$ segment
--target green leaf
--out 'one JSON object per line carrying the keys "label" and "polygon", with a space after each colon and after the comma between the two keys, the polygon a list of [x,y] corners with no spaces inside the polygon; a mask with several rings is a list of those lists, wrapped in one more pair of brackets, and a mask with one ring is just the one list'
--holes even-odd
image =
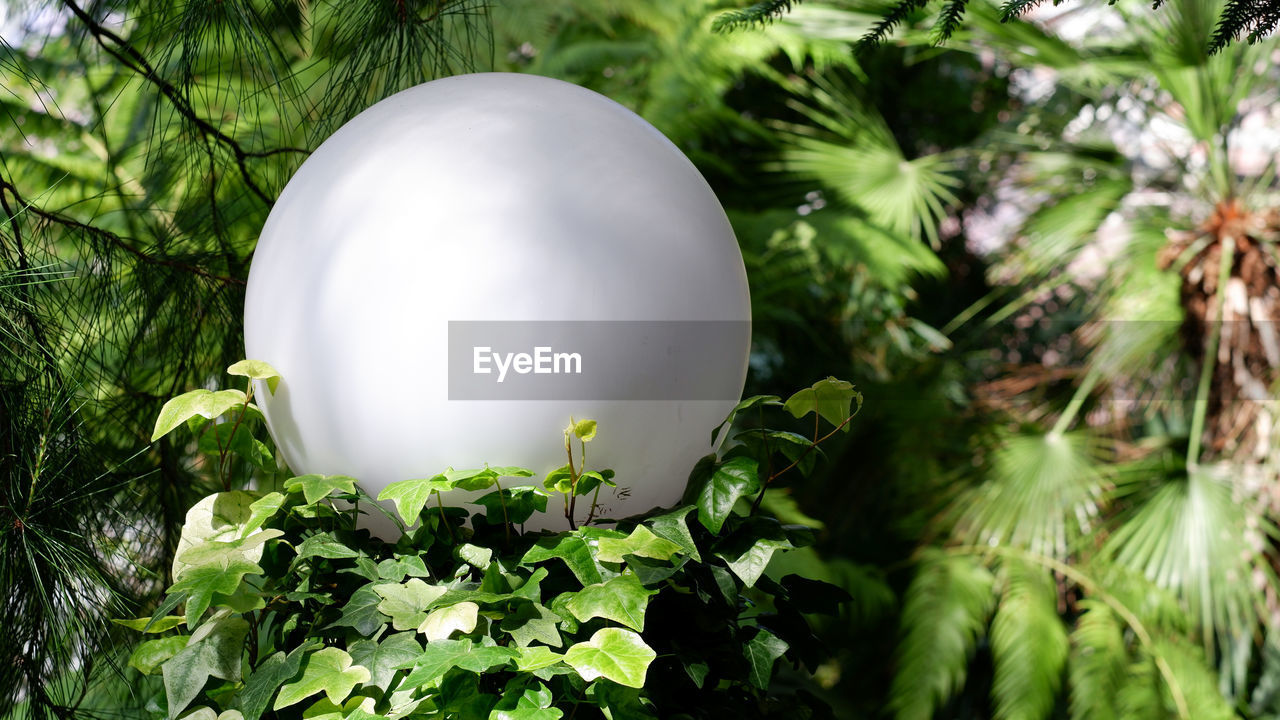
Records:
{"label": "green leaf", "polygon": [[285,483],[285,490],[289,492],[302,492],[307,504],[312,506],[335,490],[352,495],[355,491],[355,479],[344,475],[333,475],[327,476],[316,474],[308,474],[289,479]]}
{"label": "green leaf", "polygon": [[1000,720],[1034,720],[1049,716],[1055,705],[1060,680],[1069,649],[1067,634],[1057,610],[1058,598],[1056,585],[1047,570],[1021,563],[1010,561],[1003,564],[1006,576],[1006,587],[990,629],[991,650],[995,668],[992,695],[995,702],[994,717]]}
{"label": "green leaf", "polygon": [[[182,528],[171,571],[172,577],[179,578],[187,566],[180,559],[189,548],[210,540],[229,542],[238,540],[249,533],[243,531],[253,514],[251,506],[258,498],[256,494],[244,491],[234,490],[206,496],[187,511]],[[257,562],[261,557],[262,549],[260,545],[243,554],[247,560]]]}
{"label": "green leaf", "polygon": [[1070,707],[1072,720],[1119,720],[1122,716],[1117,712],[1116,699],[1126,679],[1129,657],[1125,646],[1124,629],[1111,609],[1100,601],[1086,598],[1080,601],[1079,608],[1083,611],[1070,635],[1071,651],[1068,661],[1068,685],[1070,689]]}
{"label": "green leaf", "polygon": [[286,499],[284,495],[278,492],[271,492],[250,504],[250,514],[244,521],[241,531],[241,536],[246,536],[263,526],[266,521],[274,517],[279,510],[284,504]]}
{"label": "green leaf", "polygon": [[390,618],[382,613],[378,608],[383,601],[383,597],[377,593],[373,585],[364,585],[356,590],[343,608],[340,618],[332,623],[333,626],[346,626],[354,628],[360,634],[366,636],[373,636]]}
{"label": "green leaf", "polygon": [[241,663],[244,641],[248,631],[248,623],[240,617],[226,617],[211,622],[193,633],[186,648],[176,654],[161,666],[168,705],[168,716],[173,718],[190,704],[201,691],[210,676],[231,681],[239,681],[241,676]]}
{"label": "green leaf", "polygon": [[666,561],[674,554],[684,551],[680,544],[658,536],[643,524],[633,529],[628,537],[620,539],[604,538],[599,541],[597,559],[603,562],[623,562],[626,554]]}
{"label": "green leaf", "polygon": [[537,474],[533,471],[524,467],[512,466],[494,466],[485,468],[493,472],[498,478],[511,477],[532,477]]}
{"label": "green leaf", "polygon": [[488,567],[493,555],[493,550],[466,543],[464,543],[453,550],[455,557],[471,566],[482,570]]}
{"label": "green leaf", "polygon": [[571,427],[573,435],[583,442],[589,442],[594,439],[597,433],[597,421],[589,419],[575,421]]}
{"label": "green leaf", "polygon": [[259,574],[263,571],[257,564],[241,558],[229,557],[220,561],[190,568],[184,574],[180,580],[168,589],[169,593],[187,593],[186,618],[188,627],[194,629],[216,593],[231,595],[235,593],[245,575],[250,573]]}
{"label": "green leaf", "polygon": [[553,647],[560,647],[563,643],[559,630],[560,617],[555,613],[541,604],[532,602],[519,604],[514,611],[502,618],[500,629],[510,635],[519,647],[525,647],[534,642],[541,642]]}
{"label": "green leaf", "polygon": [[730,411],[725,419],[712,431],[711,440],[713,446],[716,442],[719,434],[726,425],[731,425],[739,413],[755,407],[777,406],[782,404],[780,396],[770,395],[757,395],[742,400]]}
{"label": "green leaf", "polygon": [[540,538],[535,545],[528,550],[521,560],[521,564],[528,565],[554,558],[560,558],[584,586],[599,583],[603,581],[600,569],[587,543],[580,534],[566,533],[560,535]]}
{"label": "green leaf", "polygon": [[548,473],[543,482],[544,487],[549,490],[560,493],[567,493],[572,491],[573,485],[573,469],[567,464]]}
{"label": "green leaf", "polygon": [[443,474],[456,488],[467,491],[479,491],[492,486],[499,476],[495,470],[488,468],[457,470],[450,468]]}
{"label": "green leaf", "polygon": [[296,563],[304,559],[312,557],[318,557],[330,559],[346,559],[359,557],[360,553],[338,540],[331,532],[321,532],[307,537],[297,548],[297,556],[294,561]]}
{"label": "green leaf", "polygon": [[564,661],[575,669],[582,678],[588,681],[603,677],[629,687],[642,688],[648,667],[657,655],[637,633],[617,628],[605,628],[595,632],[588,641],[573,645],[565,654]]}
{"label": "green leaf", "polygon": [[455,667],[472,672],[479,673],[488,671],[492,668],[505,665],[521,655],[512,648],[493,646],[474,646],[470,640],[461,640],[442,640],[428,643],[412,666],[412,670],[402,683],[402,687],[411,688],[420,687],[441,677],[450,669]]}
{"label": "green leaf", "polygon": [[416,630],[420,633],[424,634],[429,642],[447,639],[455,632],[459,632],[465,635],[474,631],[478,621],[479,606],[472,602],[462,602],[430,611]]}
{"label": "green leaf", "polygon": [[[861,407],[862,395],[856,391],[851,383],[829,377],[793,394],[785,403],[785,409],[798,419],[814,411],[833,426],[840,426]],[[851,408],[855,400],[858,408]],[[849,431],[849,426],[844,424],[845,431]]]}
{"label": "green leaf", "polygon": [[421,512],[433,493],[454,489],[454,483],[441,474],[431,478],[403,480],[389,484],[378,495],[378,501],[392,500],[402,520],[409,526],[417,522]]}
{"label": "green leaf", "polygon": [[189,639],[189,636],[172,636],[146,641],[138,645],[131,654],[128,660],[128,665],[137,669],[144,674],[153,674],[166,661],[185,648]]}
{"label": "green leaf", "polygon": [[442,586],[430,585],[417,578],[413,578],[402,584],[386,583],[373,586],[374,591],[383,598],[377,607],[380,612],[392,618],[393,627],[398,631],[415,630],[422,624],[433,601],[445,594],[446,588]]}
{"label": "green leaf", "polygon": [[244,720],[258,720],[268,707],[276,691],[282,684],[294,680],[300,674],[303,657],[321,644],[318,639],[308,638],[290,652],[277,652],[268,657],[250,674],[240,695],[240,708],[244,716]]}
{"label": "green leaf", "polygon": [[302,662],[302,676],[298,680],[282,685],[272,709],[278,710],[297,703],[312,695],[323,691],[331,703],[340,704],[346,699],[357,684],[368,682],[371,678],[369,670],[361,665],[354,665],[350,655],[337,647],[328,647],[307,655]]}
{"label": "green leaf", "polygon": [[567,602],[567,608],[582,623],[596,617],[602,617],[625,625],[637,631],[643,631],[645,611],[649,598],[658,591],[645,588],[634,574],[626,573],[603,583],[590,585],[573,595]]}
{"label": "green leaf", "polygon": [[523,524],[536,512],[545,512],[547,508],[548,494],[542,489],[528,484],[504,489],[486,494],[469,503],[484,506],[488,520],[496,523],[504,517],[504,502],[506,516],[510,523],[517,525]]}
{"label": "green leaf", "polygon": [[235,407],[242,406],[246,403],[245,393],[239,390],[231,390],[211,391],[204,388],[185,393],[166,402],[157,419],[151,439],[153,443],[194,416],[213,420]]}
{"label": "green leaf", "polygon": [[159,633],[168,631],[184,623],[184,618],[180,616],[165,616],[154,621],[150,618],[122,619],[111,619],[112,623],[138,631],[148,633]]}
{"label": "green leaf", "polygon": [[515,662],[517,671],[530,673],[553,665],[563,660],[563,655],[559,654],[544,646],[521,647]]}
{"label": "green leaf", "polygon": [[963,686],[969,662],[980,635],[985,631],[994,600],[992,576],[976,557],[950,556],[939,550],[928,550],[923,553],[921,565],[907,590],[900,626],[905,630],[898,647],[895,673],[890,690],[890,707],[898,720],[931,720],[936,709],[950,700]]}
{"label": "green leaf", "polygon": [[235,363],[227,369],[228,374],[246,377],[253,379],[265,380],[271,393],[275,393],[281,376],[272,366],[265,362],[258,360],[245,359]]}
{"label": "green leaf", "polygon": [[725,521],[731,513],[734,506],[741,497],[757,493],[760,488],[757,463],[754,459],[743,457],[735,457],[714,467],[698,494],[697,505],[699,522],[714,533],[719,533]]}
{"label": "green leaf", "polygon": [[413,662],[423,650],[413,631],[389,634],[379,642],[372,639],[362,639],[352,642],[348,647],[348,651],[354,663],[368,669],[371,677],[368,683],[385,691],[390,685],[398,669]]}
{"label": "green leaf", "polygon": [[377,579],[395,582],[401,582],[407,577],[418,577],[423,578],[430,577],[430,573],[421,557],[417,555],[406,555],[385,559],[376,565]]}
{"label": "green leaf", "polygon": [[696,509],[692,504],[650,519],[646,522],[655,535],[670,541],[679,546],[684,553],[697,562],[701,562],[702,558],[690,532],[687,522],[687,515]]}
{"label": "green leaf", "polygon": [[614,471],[610,469],[606,469],[598,471],[588,471],[579,476],[577,483],[574,487],[574,495],[581,496],[591,495],[599,486],[604,485],[611,487],[616,487],[616,483],[611,479],[616,476]]}
{"label": "green leaf", "polygon": [[244,538],[234,537],[229,540],[206,540],[187,547],[175,558],[175,565],[181,568],[174,579],[180,579],[188,574],[192,568],[212,564],[227,564],[234,560],[254,562],[262,555],[262,545],[269,540],[282,536],[283,532],[277,529],[266,529]]}
{"label": "green leaf", "polygon": [[750,667],[750,682],[762,690],[767,690],[771,681],[774,664],[788,649],[788,644],[761,627],[744,648],[744,653]]}
{"label": "green leaf", "polygon": [[767,567],[774,552],[781,549],[789,549],[795,546],[785,538],[773,538],[763,537],[756,540],[749,548],[737,555],[721,553],[716,554],[725,560],[731,571],[748,587],[753,587]]}

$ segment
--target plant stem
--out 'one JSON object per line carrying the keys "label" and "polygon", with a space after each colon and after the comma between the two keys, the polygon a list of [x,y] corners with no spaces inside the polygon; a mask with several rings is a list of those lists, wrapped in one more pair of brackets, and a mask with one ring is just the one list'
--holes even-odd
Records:
{"label": "plant stem", "polygon": [[442,499],[440,492],[437,490],[433,492],[437,498],[441,521],[444,525],[452,541],[456,543],[456,538],[449,523],[445,514]]}
{"label": "plant stem", "polygon": [[1053,427],[1050,434],[1060,435],[1066,431],[1075,418],[1087,397],[1096,385],[1101,376],[1100,370],[1092,366],[1086,374],[1084,379],[1073,395],[1068,405]]}
{"label": "plant stem", "polygon": [[1213,372],[1216,367],[1217,355],[1225,312],[1226,289],[1234,259],[1235,237],[1227,236],[1220,241],[1222,245],[1216,299],[1217,319],[1211,326],[1209,340],[1203,360],[1197,390],[1190,433],[1188,451],[1186,460],[1188,471],[1194,470],[1198,466],[1201,449],[1208,404],[1208,396]]}

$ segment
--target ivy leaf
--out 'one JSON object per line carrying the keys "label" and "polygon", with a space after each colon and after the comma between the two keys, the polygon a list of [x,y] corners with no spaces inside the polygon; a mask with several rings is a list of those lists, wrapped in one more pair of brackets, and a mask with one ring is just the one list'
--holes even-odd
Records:
{"label": "ivy leaf", "polygon": [[518,525],[523,524],[536,512],[546,512],[548,496],[544,490],[530,485],[523,485],[492,492],[469,502],[485,508],[487,517],[493,522],[504,517],[504,502],[506,516],[511,524]]}
{"label": "ivy leaf", "polygon": [[776,406],[781,404],[781,397],[773,395],[758,395],[744,399],[735,406],[728,414],[724,421],[712,431],[711,440],[713,446],[715,444],[719,434],[726,425],[731,425],[737,414],[754,407],[761,406]]}
{"label": "ivy leaf", "polygon": [[268,707],[275,692],[281,685],[296,678],[300,672],[303,657],[321,644],[318,639],[308,638],[299,646],[288,653],[276,652],[261,663],[250,675],[240,696],[240,708],[244,716],[244,720],[258,720]]}
{"label": "ivy leaf", "polygon": [[248,630],[248,622],[239,617],[227,617],[216,620],[201,628],[189,638],[189,645],[161,665],[170,718],[176,717],[200,692],[210,676],[232,681],[240,681],[242,650]]}
{"label": "ivy leaf", "polygon": [[736,556],[724,553],[716,553],[720,557],[725,559],[730,569],[748,587],[753,587],[766,568],[774,552],[780,549],[790,549],[794,547],[790,541],[784,538],[773,538],[763,537],[755,540],[751,546]]}
{"label": "ivy leaf", "polygon": [[599,566],[584,538],[580,534],[566,533],[559,535],[540,538],[535,545],[528,550],[521,560],[521,564],[532,564],[555,558],[561,559],[584,586],[599,583],[603,581]]}
{"label": "ivy leaf", "polygon": [[472,602],[462,602],[429,612],[416,630],[426,636],[428,642],[447,639],[455,632],[459,632],[465,635],[474,631],[478,621],[479,606]]}
{"label": "ivy leaf", "polygon": [[376,592],[373,585],[364,585],[356,590],[343,608],[340,618],[332,623],[332,626],[346,626],[354,628],[360,634],[366,636],[372,636],[390,619],[379,610],[380,603],[384,601],[382,596]]}
{"label": "ivy leaf", "polygon": [[563,642],[558,627],[561,618],[555,613],[541,604],[535,603],[522,603],[512,612],[501,619],[500,629],[510,635],[519,647],[525,647],[536,641],[555,647],[560,647]]}
{"label": "ivy leaf", "polygon": [[456,558],[475,568],[483,570],[488,567],[493,554],[493,550],[466,543],[463,544],[454,549],[453,553]]}
{"label": "ivy leaf", "polygon": [[479,491],[492,486],[499,476],[495,470],[488,468],[457,470],[450,468],[445,471],[444,475],[456,488],[467,491]]}
{"label": "ivy leaf", "polygon": [[187,627],[194,629],[200,618],[208,608],[215,593],[230,595],[236,592],[245,574],[263,572],[260,566],[242,558],[228,557],[220,561],[188,569],[180,580],[168,589],[169,593],[187,593],[186,610]]}
{"label": "ivy leaf", "polygon": [[603,562],[624,562],[624,555],[631,555],[665,561],[676,553],[684,551],[681,545],[656,535],[647,526],[639,525],[624,539],[604,538],[599,541],[597,559]]}
{"label": "ivy leaf", "polygon": [[610,469],[606,469],[598,471],[588,471],[583,473],[579,478],[574,490],[575,495],[582,496],[589,495],[595,491],[600,485],[605,485],[609,487],[616,487],[616,483],[611,479],[616,476],[614,471]]}
{"label": "ivy leaf", "polygon": [[644,613],[650,596],[654,595],[658,591],[645,588],[634,574],[626,573],[603,583],[591,585],[576,593],[567,602],[567,607],[580,622],[586,622],[595,617],[602,617],[625,625],[637,631],[644,631]]}
{"label": "ivy leaf", "polygon": [[754,459],[740,456],[719,464],[713,469],[699,492],[697,501],[698,517],[702,525],[714,533],[719,533],[725,521],[731,513],[734,506],[741,497],[757,493],[760,488],[757,463]]}
{"label": "ivy leaf", "polygon": [[361,639],[351,643],[348,647],[348,651],[354,663],[368,669],[371,677],[367,683],[386,691],[399,668],[414,661],[422,651],[422,647],[412,631],[389,634],[379,642],[372,639]]}
{"label": "ivy leaf", "polygon": [[151,439],[154,442],[193,417],[203,417],[210,420],[217,418],[231,409],[246,404],[246,394],[239,390],[230,390],[212,391],[205,389],[196,389],[171,399],[164,405],[157,419]]}
{"label": "ivy leaf", "polygon": [[376,565],[377,579],[400,583],[407,577],[417,577],[421,578],[430,577],[430,573],[421,557],[417,555],[405,555],[386,559]]}
{"label": "ivy leaf", "polygon": [[353,660],[347,652],[335,647],[328,647],[307,655],[303,660],[301,678],[282,686],[272,708],[276,711],[294,704],[322,690],[331,702],[339,705],[346,699],[357,684],[368,682],[371,678],[369,670],[361,665],[353,665]]}
{"label": "ivy leaf", "polygon": [[[187,511],[170,573],[175,579],[181,576],[187,566],[180,560],[189,548],[210,540],[233,542],[248,534],[242,531],[252,514],[251,506],[258,498],[254,493],[235,490],[212,494],[199,501]],[[261,545],[244,554],[249,561],[257,562],[261,557]]]}
{"label": "ivy leaf", "polygon": [[340,541],[331,532],[321,532],[307,537],[297,548],[297,556],[294,561],[295,564],[302,560],[312,557],[318,557],[330,559],[346,559],[359,557],[360,553]]}
{"label": "ivy leaf", "polygon": [[554,470],[547,474],[543,481],[543,486],[549,490],[560,493],[566,493],[572,491],[573,481],[573,469],[567,464]]}
{"label": "ivy leaf", "polygon": [[170,630],[184,623],[184,618],[180,616],[165,616],[153,621],[151,618],[121,619],[111,619],[111,623],[146,633],[158,633]]}
{"label": "ivy leaf", "polygon": [[499,478],[506,477],[533,477],[536,473],[529,469],[523,467],[513,466],[495,466],[486,468],[491,471]]}
{"label": "ivy leaf", "polygon": [[266,381],[270,393],[275,393],[281,376],[272,366],[263,361],[247,359],[231,365],[227,370],[228,374]]}
{"label": "ivy leaf", "polygon": [[589,419],[585,419],[574,422],[570,428],[572,432],[577,438],[583,442],[589,442],[594,439],[597,433],[598,426],[597,421]]}
{"label": "ivy leaf", "polygon": [[648,525],[654,534],[678,545],[684,553],[697,562],[701,562],[702,558],[688,527],[687,520],[687,515],[696,509],[692,504],[650,519]]}
{"label": "ivy leaf", "polygon": [[563,655],[559,654],[544,646],[521,647],[515,661],[517,671],[531,673],[555,664],[563,660]]}
{"label": "ivy leaf", "polygon": [[276,514],[283,505],[286,499],[284,495],[278,492],[271,492],[250,504],[249,508],[250,512],[241,529],[241,536],[247,536],[259,528]]}
{"label": "ivy leaf", "polygon": [[744,654],[750,666],[750,682],[762,690],[768,689],[772,675],[772,671],[776,660],[782,656],[788,648],[788,644],[763,628],[759,628],[757,632],[744,648]]}
{"label": "ivy leaf", "polygon": [[[833,426],[840,426],[861,408],[862,396],[851,383],[831,377],[814,383],[810,388],[802,389],[790,397],[785,404],[785,409],[798,419],[810,413],[815,412]],[[849,432],[849,425],[844,425],[844,431]],[[857,408],[850,408],[856,400]]]}
{"label": "ivy leaf", "polygon": [[344,475],[330,475],[308,474],[289,479],[285,483],[285,490],[289,492],[302,492],[308,506],[315,504],[335,490],[350,494],[355,492],[355,479]]}
{"label": "ivy leaf", "polygon": [[431,478],[403,480],[389,484],[378,494],[378,501],[392,500],[395,504],[397,512],[406,524],[411,525],[417,522],[420,514],[434,492],[452,490],[455,485],[443,475],[438,475]]}
{"label": "ivy leaf", "polygon": [[647,669],[656,654],[637,633],[618,628],[606,628],[596,631],[589,640],[570,647],[563,660],[574,668],[582,678],[588,681],[603,677],[625,686],[637,688],[643,687]]}
{"label": "ivy leaf", "polygon": [[185,636],[170,636],[146,641],[138,645],[131,654],[128,660],[128,665],[137,669],[144,674],[151,675],[165,662],[186,647],[189,637]]}
{"label": "ivy leaf", "polygon": [[430,641],[413,664],[411,671],[402,683],[402,687],[409,688],[420,687],[441,677],[450,669],[455,667],[472,672],[479,673],[485,672],[495,667],[505,665],[521,655],[512,648],[496,646],[474,646],[469,639]]}
{"label": "ivy leaf", "polygon": [[430,585],[417,578],[413,578],[402,584],[389,583],[373,585],[373,589],[382,599],[378,606],[380,612],[392,618],[393,627],[400,631],[417,629],[426,618],[431,603],[446,592],[446,587]]}
{"label": "ivy leaf", "polygon": [[262,555],[261,547],[266,541],[282,536],[283,532],[275,528],[260,531],[247,537],[228,540],[208,540],[186,547],[175,559],[175,565],[181,567],[174,580],[181,579],[194,567],[212,564],[227,564],[234,560],[256,562]]}

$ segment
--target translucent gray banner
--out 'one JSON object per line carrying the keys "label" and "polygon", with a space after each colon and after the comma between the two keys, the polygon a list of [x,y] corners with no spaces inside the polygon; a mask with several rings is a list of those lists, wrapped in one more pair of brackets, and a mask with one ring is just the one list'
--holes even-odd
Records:
{"label": "translucent gray banner", "polygon": [[450,321],[448,333],[448,399],[454,400],[738,400],[742,389],[750,340],[750,323],[746,321]]}

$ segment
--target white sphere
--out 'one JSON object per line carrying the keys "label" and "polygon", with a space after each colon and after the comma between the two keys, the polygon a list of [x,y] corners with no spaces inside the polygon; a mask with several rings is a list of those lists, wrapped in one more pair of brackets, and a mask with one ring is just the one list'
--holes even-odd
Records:
{"label": "white sphere", "polygon": [[[562,431],[572,417],[598,420],[599,436],[588,445],[588,466],[614,468],[622,494],[606,487],[600,497],[608,517],[621,517],[676,502],[697,459],[711,451],[711,431],[735,404],[745,381],[749,348],[749,295],[742,258],[728,221],[712,190],[687,158],[653,126],[603,95],[564,82],[531,75],[486,73],[440,79],[396,94],[353,118],[311,154],[283,190],[261,233],[249,276],[245,308],[246,357],[267,361],[283,375],[274,395],[261,383],[255,392],[280,453],[295,473],[350,474],[372,495],[396,480],[431,476],[447,468],[522,465],[543,474],[566,463]],[[460,368],[475,348],[449,347],[450,321],[537,321],[589,364],[602,345],[627,347],[627,355],[580,377],[508,374],[511,385],[492,385],[493,399],[461,399],[449,381],[476,381],[475,364]],[[694,321],[718,321],[746,331],[699,347]],[[547,515],[525,526],[564,528],[561,504],[554,497]],[[635,338],[619,320],[656,332],[659,347]],[[553,380],[569,391],[537,400]],[[690,392],[689,379],[719,388],[709,393]],[[445,503],[460,504],[469,498],[457,493]],[[578,522],[590,503],[579,500]],[[663,336],[662,322],[678,328]]]}

